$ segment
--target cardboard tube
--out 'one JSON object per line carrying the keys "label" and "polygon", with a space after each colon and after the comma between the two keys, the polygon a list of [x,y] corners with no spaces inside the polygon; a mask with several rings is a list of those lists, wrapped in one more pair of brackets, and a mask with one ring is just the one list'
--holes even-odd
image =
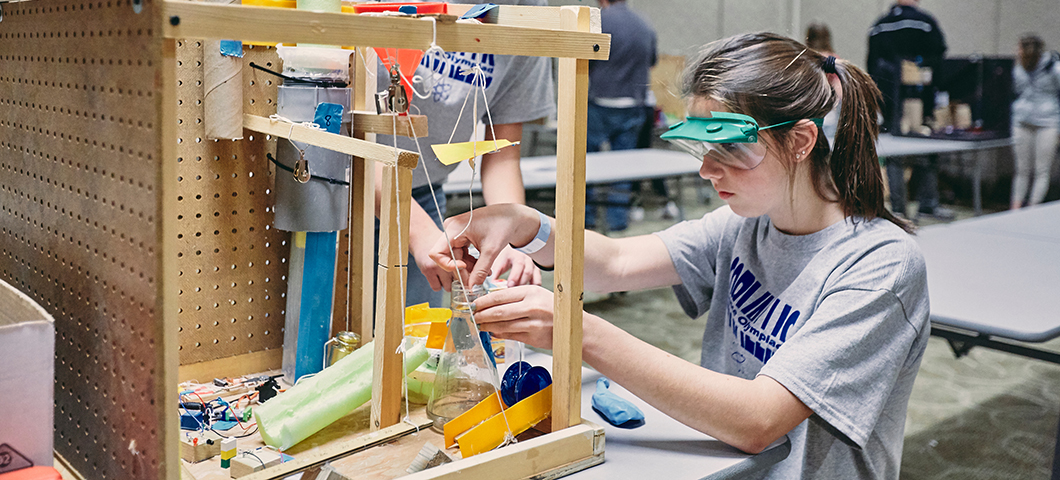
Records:
{"label": "cardboard tube", "polygon": [[[242,74],[243,62],[241,57],[225,56],[221,54],[220,40],[209,40],[204,42],[203,58],[204,80],[203,87],[204,125],[207,138],[213,140],[237,140],[242,138],[243,104],[243,89]],[[240,0],[209,0],[213,3],[230,4],[239,4]]]}

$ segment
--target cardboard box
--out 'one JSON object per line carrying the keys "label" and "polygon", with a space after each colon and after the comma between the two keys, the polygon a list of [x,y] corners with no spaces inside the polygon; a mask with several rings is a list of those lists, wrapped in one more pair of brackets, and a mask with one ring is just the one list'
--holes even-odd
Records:
{"label": "cardboard box", "polygon": [[51,467],[53,463],[53,427],[54,343],[55,331],[53,318],[31,299],[5,282],[0,281],[0,447],[5,453],[0,456],[0,474],[31,465]]}

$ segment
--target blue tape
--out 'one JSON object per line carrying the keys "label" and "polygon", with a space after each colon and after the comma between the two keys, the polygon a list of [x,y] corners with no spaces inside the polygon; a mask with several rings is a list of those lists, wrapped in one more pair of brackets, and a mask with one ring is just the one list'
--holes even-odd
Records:
{"label": "blue tape", "polygon": [[492,10],[498,6],[492,3],[485,3],[483,4],[478,4],[472,7],[459,18],[464,19],[470,19],[482,17],[488,13]]}
{"label": "blue tape", "polygon": [[323,102],[317,105],[314,116],[314,122],[327,132],[336,134],[340,133],[340,129],[343,117],[343,106],[339,104]]}
{"label": "blue tape", "polygon": [[221,55],[229,57],[234,57],[243,58],[243,49],[241,41],[229,40],[220,40],[220,51]]}
{"label": "blue tape", "polygon": [[331,321],[337,247],[337,232],[307,232],[304,259],[302,293],[300,303],[295,378],[300,378],[307,374],[319,372],[323,368],[324,346],[329,336]]}

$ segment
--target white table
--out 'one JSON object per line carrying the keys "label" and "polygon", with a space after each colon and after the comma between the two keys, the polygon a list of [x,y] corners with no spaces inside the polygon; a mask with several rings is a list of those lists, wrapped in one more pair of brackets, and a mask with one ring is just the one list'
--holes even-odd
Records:
{"label": "white table", "polygon": [[[915,237],[926,258],[931,307],[931,320],[935,325],[966,330],[982,335],[1026,342],[1044,342],[1060,336],[1060,220],[1060,201],[1012,212],[1005,212],[944,224],[933,225],[921,229]],[[1060,363],[1060,354],[1041,359]]]}
{"label": "white table", "polygon": [[[1043,342],[1060,337],[1060,201],[1011,212],[1004,212],[946,224],[931,225],[920,230],[916,238],[926,259],[931,310],[932,334],[947,339],[958,358],[974,347],[981,346],[1059,364],[1060,354],[1004,341]],[[1060,480],[1060,429],[1058,430],[1052,480]]]}
{"label": "white table", "polygon": [[[601,185],[619,182],[644,180],[698,174],[701,163],[686,153],[674,150],[656,149],[636,149],[630,150],[586,153],[586,184],[591,185]],[[556,182],[556,155],[524,157],[520,163],[524,187],[529,190],[536,189],[554,189]],[[450,174],[444,186],[445,194],[458,194],[472,192],[477,193],[481,191],[480,178],[476,175],[473,184],[471,180],[471,169],[467,162],[462,162],[458,168]]]}
{"label": "white table", "polygon": [[[633,150],[587,153],[586,158],[586,185],[604,185],[619,182],[698,175],[700,163],[683,152],[664,149],[638,149]],[[982,152],[992,149],[1009,147],[1012,143],[1011,138],[970,141],[894,136],[889,134],[881,134],[876,145],[879,158],[917,156],[936,154],[973,152],[973,205],[977,216],[982,211],[981,182],[984,159]],[[554,189],[556,182],[556,156],[550,155],[523,158],[521,164],[524,186],[527,190]],[[482,190],[477,177],[472,183],[470,166],[464,161],[449,177],[443,187],[446,194],[478,193]]]}
{"label": "white table", "polygon": [[990,149],[1003,148],[1012,145],[1012,138],[985,140],[953,140],[894,136],[890,134],[880,134],[877,144],[877,153],[879,158],[917,156],[936,154],[973,152],[973,206],[975,214],[979,215],[982,211],[981,188],[982,171],[984,160],[983,152]]}
{"label": "white table", "polygon": [[[699,479],[740,479],[751,473],[765,469],[787,457],[791,447],[787,437],[783,437],[761,453],[754,455],[747,454],[680,423],[647,404],[614,382],[610,386],[611,391],[635,404],[645,415],[644,425],[633,429],[625,429],[612,426],[591,408],[591,397],[596,388],[596,381],[601,375],[593,370],[582,367],[581,416],[605,428],[605,461],[601,464],[565,477],[577,480],[651,479],[664,477],[668,480]],[[527,350],[524,361],[551,369],[551,356]]]}

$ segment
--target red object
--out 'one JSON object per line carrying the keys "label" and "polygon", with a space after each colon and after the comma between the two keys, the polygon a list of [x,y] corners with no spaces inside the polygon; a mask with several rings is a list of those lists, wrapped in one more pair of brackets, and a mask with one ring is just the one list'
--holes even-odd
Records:
{"label": "red object", "polygon": [[424,54],[424,51],[413,49],[379,48],[374,48],[377,54],[384,65],[387,71],[385,75],[389,78],[391,65],[396,62],[402,75],[401,81],[405,90],[406,96],[410,104],[414,101],[414,97],[411,84],[413,76]]}
{"label": "red object", "polygon": [[[375,48],[375,50],[389,73],[392,63],[396,62],[403,76],[402,83],[406,92],[406,96],[411,104],[414,99],[411,83],[412,77],[425,53],[421,50],[409,49],[381,48]],[[417,14],[447,14],[447,4],[443,2],[393,2],[391,3],[364,3],[354,5],[354,13],[397,11],[403,6],[410,5],[416,7]]]}
{"label": "red object", "polygon": [[416,6],[418,14],[447,14],[447,4],[443,2],[391,2],[389,3],[365,3],[353,5],[355,13],[373,12],[396,11],[402,6],[409,5]]}
{"label": "red object", "polygon": [[0,474],[0,480],[63,480],[59,472],[51,467],[37,466],[16,470],[11,472]]}

